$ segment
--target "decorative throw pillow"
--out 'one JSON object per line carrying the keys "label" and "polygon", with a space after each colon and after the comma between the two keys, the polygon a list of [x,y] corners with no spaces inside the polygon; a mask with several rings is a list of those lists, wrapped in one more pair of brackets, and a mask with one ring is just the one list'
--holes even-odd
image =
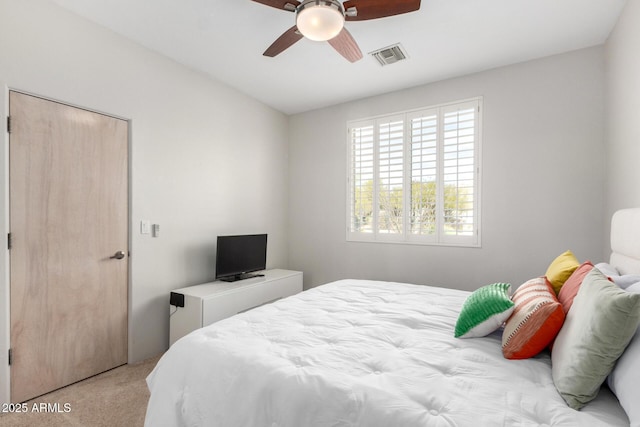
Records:
{"label": "decorative throw pillow", "polygon": [[552,261],[547,270],[545,276],[552,286],[556,294],[557,295],[565,282],[570,276],[580,265],[580,264],[574,255],[570,250],[567,250]]}
{"label": "decorative throw pillow", "polygon": [[517,289],[512,298],[515,305],[514,312],[506,322],[502,338],[502,348],[505,359],[523,359],[532,357],[539,353],[551,343],[558,333],[563,324],[565,316],[562,306],[557,299],[552,287],[544,277],[528,280]]}
{"label": "decorative throw pillow", "polygon": [[614,267],[607,263],[602,262],[595,265],[601,272],[622,289],[626,289],[630,286],[640,281],[640,275],[636,274],[625,274],[621,275],[619,271]]}
{"label": "decorative throw pillow", "polygon": [[569,406],[578,410],[595,397],[600,387],[637,330],[640,320],[640,294],[627,292],[608,280],[598,269],[593,268],[585,277],[572,306],[555,341],[552,354],[552,375],[555,386]]}
{"label": "decorative throw pillow", "polygon": [[[608,378],[608,383],[609,387],[617,397],[620,403],[630,420],[630,425],[635,426],[640,425],[640,397],[640,389],[637,384],[640,384],[640,327],[624,352],[617,362],[614,369]],[[627,291],[633,293],[640,294],[640,282],[628,287]]]}
{"label": "decorative throw pillow", "polygon": [[617,276],[620,274],[617,269],[613,266],[605,262],[601,262],[596,264],[595,265],[595,269],[596,268],[601,271],[604,275],[609,277],[613,276]]}
{"label": "decorative throw pillow", "polygon": [[640,275],[627,274],[629,275],[612,276],[610,279],[611,280],[622,289],[628,289],[632,285],[636,283],[640,282]]}
{"label": "decorative throw pillow", "polygon": [[579,288],[585,277],[593,268],[593,263],[587,261],[581,265],[574,271],[561,288],[558,294],[558,299],[562,306],[565,314],[569,311],[574,299],[578,292]]}
{"label": "decorative throw pillow", "polygon": [[514,304],[509,297],[509,294],[511,285],[507,283],[494,283],[480,288],[473,292],[465,301],[457,321],[455,328],[455,337],[466,338],[482,337],[487,335],[499,328],[511,314],[514,308]]}

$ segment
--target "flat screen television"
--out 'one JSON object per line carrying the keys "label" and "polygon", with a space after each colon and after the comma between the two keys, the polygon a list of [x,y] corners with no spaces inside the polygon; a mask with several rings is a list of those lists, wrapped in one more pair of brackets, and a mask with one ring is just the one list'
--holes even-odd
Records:
{"label": "flat screen television", "polygon": [[256,234],[252,235],[241,235],[217,236],[216,265],[216,279],[230,282],[258,276],[260,275],[250,273],[266,269],[267,234]]}

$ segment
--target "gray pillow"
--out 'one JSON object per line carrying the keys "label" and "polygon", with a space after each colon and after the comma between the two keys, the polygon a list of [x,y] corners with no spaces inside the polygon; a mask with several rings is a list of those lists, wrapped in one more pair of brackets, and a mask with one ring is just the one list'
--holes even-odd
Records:
{"label": "gray pillow", "polygon": [[575,409],[579,409],[596,397],[601,385],[613,368],[616,361],[624,351],[636,331],[640,322],[640,294],[626,292],[610,281],[597,268],[593,268],[585,277],[566,319],[553,345],[552,358],[552,375],[555,386],[569,406]]}

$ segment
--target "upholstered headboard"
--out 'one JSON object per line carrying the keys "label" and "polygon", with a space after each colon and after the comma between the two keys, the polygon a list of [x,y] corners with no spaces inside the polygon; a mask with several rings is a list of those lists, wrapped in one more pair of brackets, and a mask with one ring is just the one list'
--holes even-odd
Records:
{"label": "upholstered headboard", "polygon": [[613,214],[611,226],[611,247],[612,251],[610,259],[610,264],[616,267],[621,274],[640,274],[640,208],[618,210]]}

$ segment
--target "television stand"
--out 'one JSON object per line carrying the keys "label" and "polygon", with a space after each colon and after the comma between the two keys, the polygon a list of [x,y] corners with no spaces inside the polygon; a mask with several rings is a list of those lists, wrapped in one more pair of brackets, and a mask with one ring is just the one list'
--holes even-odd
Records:
{"label": "television stand", "polygon": [[233,282],[241,280],[243,280],[256,277],[264,277],[264,274],[250,273],[243,273],[245,274],[241,274],[232,276],[222,277],[218,279],[218,280],[226,282]]}
{"label": "television stand", "polygon": [[179,306],[169,305],[170,345],[183,336],[194,330],[231,316],[270,302],[301,292],[303,288],[303,272],[277,269],[258,272],[265,277],[256,277],[234,283],[218,281],[173,290],[173,293],[182,294],[182,302],[179,297],[175,301]]}

